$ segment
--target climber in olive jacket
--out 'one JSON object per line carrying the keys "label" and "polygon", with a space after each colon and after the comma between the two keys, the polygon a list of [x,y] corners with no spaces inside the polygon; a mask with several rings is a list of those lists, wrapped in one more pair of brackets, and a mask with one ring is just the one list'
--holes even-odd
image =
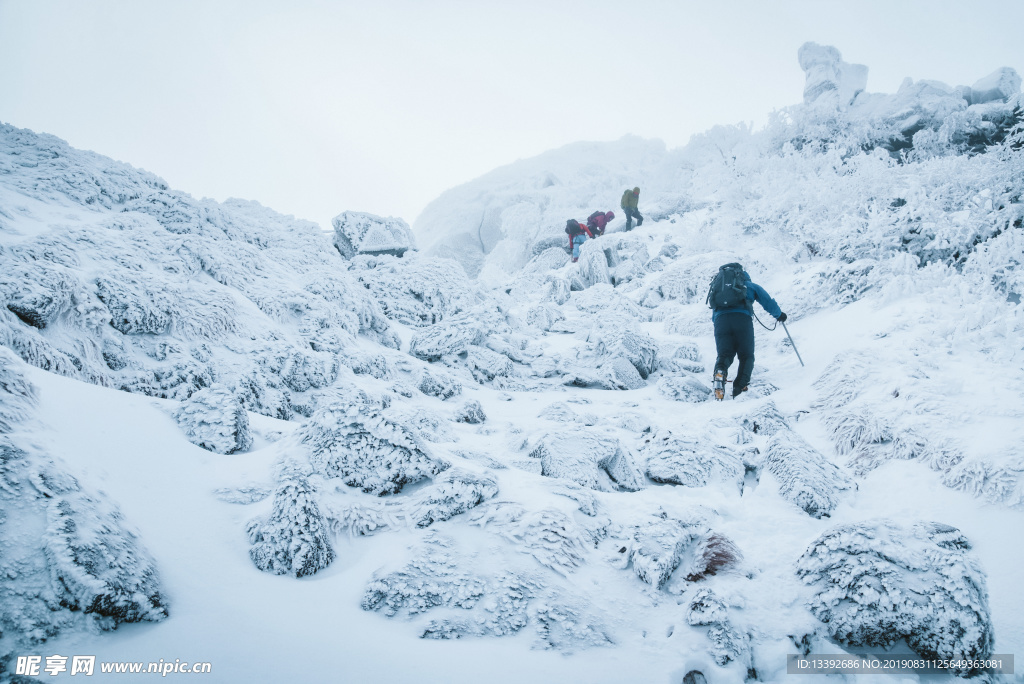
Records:
{"label": "climber in olive jacket", "polygon": [[631,190],[627,189],[624,193],[620,202],[620,205],[626,216],[627,221],[626,228],[627,232],[632,229],[632,220],[636,217],[638,227],[642,224],[643,218],[638,209],[638,199],[640,190],[639,187],[635,187]]}

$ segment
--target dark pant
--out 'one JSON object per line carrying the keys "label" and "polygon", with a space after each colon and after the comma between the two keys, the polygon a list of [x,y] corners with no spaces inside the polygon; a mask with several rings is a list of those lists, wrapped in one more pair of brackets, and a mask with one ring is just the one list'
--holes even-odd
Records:
{"label": "dark pant", "polygon": [[640,214],[637,209],[629,208],[625,208],[624,211],[627,219],[626,230],[628,231],[632,229],[632,224],[633,218],[636,218],[638,227],[642,224],[643,218]]}
{"label": "dark pant", "polygon": [[739,358],[739,366],[733,386],[733,395],[739,394],[749,383],[754,363],[754,333],[752,316],[740,312],[731,312],[719,315],[714,321],[714,331],[717,350],[716,371],[721,370],[727,374],[730,366],[737,354]]}

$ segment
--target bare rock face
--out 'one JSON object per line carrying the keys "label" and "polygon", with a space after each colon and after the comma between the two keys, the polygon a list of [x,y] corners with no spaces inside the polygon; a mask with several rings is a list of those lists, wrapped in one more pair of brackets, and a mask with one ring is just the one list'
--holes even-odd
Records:
{"label": "bare rock face", "polygon": [[[797,573],[815,592],[808,605],[813,614],[827,626],[830,636],[841,644],[854,647],[886,648],[903,639],[922,659],[983,659],[991,654],[994,641],[985,576],[972,554],[970,541],[954,527],[934,522],[920,522],[909,526],[885,519],[835,527],[816,539],[797,562]],[[960,677],[977,674],[968,666],[955,671]]]}
{"label": "bare rock face", "polygon": [[415,240],[409,225],[400,218],[384,218],[367,213],[347,211],[335,217],[332,221],[335,231],[334,244],[343,257],[349,259],[358,254],[389,254],[400,257],[409,249],[415,249]]}

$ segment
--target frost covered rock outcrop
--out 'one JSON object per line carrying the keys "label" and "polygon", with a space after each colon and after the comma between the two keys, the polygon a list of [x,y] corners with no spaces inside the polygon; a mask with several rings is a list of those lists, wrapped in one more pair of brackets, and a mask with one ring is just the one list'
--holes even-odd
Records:
{"label": "frost covered rock outcrop", "polygon": [[215,386],[198,391],[174,411],[174,417],[191,443],[219,454],[229,454],[249,449],[252,444],[252,436],[249,430],[248,415],[238,398],[227,387]]}
{"label": "frost covered rock outcrop", "polygon": [[812,42],[802,44],[798,52],[798,61],[806,76],[803,98],[805,104],[811,104],[823,98],[830,98],[832,104],[844,107],[849,105],[859,93],[865,89],[867,83],[868,69],[865,65],[847,63],[842,60],[840,52],[832,46],[822,46]]}
{"label": "frost covered rock outcrop", "polygon": [[696,438],[665,432],[654,437],[645,445],[646,475],[656,482],[694,487],[703,487],[714,481],[722,481],[741,488],[746,468],[741,458],[731,449],[710,444],[708,438]]}
{"label": "frost covered rock outcrop", "polygon": [[578,432],[571,435],[560,433],[550,433],[542,437],[529,453],[529,457],[539,459],[543,475],[548,477],[565,478],[585,487],[601,491],[637,491],[647,486],[642,472],[637,466],[635,456],[618,439],[597,434]]}
{"label": "frost covered rock outcrop", "polygon": [[333,218],[332,223],[335,232],[333,244],[344,258],[349,259],[358,254],[378,255],[385,254],[401,257],[408,249],[415,249],[415,241],[411,230],[407,223],[401,219],[392,217],[384,218],[371,214],[351,211],[346,211]]}
{"label": "frost covered rock outcrop", "polygon": [[447,463],[432,456],[426,446],[414,432],[391,420],[373,402],[357,399],[347,402],[341,402],[319,409],[299,431],[299,440],[306,450],[313,472],[328,478],[339,478],[347,485],[361,488],[364,492],[380,495],[397,493],[406,485],[437,474],[449,467]]}
{"label": "frost covered rock outcrop", "polygon": [[[345,269],[342,259],[315,225],[277,214],[253,202],[198,200],[171,190],[155,176],[91,153],[79,151],[54,138],[0,124],[0,195],[25,209],[3,219],[0,236],[0,343],[37,367],[96,384],[181,401],[216,382],[233,389],[248,410],[286,419],[310,405],[312,397],[336,379],[339,368],[338,353],[355,344],[356,335],[395,348],[398,342],[376,300]],[[57,206],[66,217],[58,228],[50,223],[47,205]]]}
{"label": "frost covered rock outcrop", "polygon": [[[922,659],[982,660],[991,654],[994,641],[985,576],[971,552],[973,546],[958,529],[935,522],[922,522],[906,527],[888,519],[835,527],[818,538],[797,561],[797,574],[816,591],[808,604],[815,616],[825,624],[831,637],[847,647],[889,648],[902,638]],[[955,671],[960,676],[976,675],[976,670],[968,667]]]}

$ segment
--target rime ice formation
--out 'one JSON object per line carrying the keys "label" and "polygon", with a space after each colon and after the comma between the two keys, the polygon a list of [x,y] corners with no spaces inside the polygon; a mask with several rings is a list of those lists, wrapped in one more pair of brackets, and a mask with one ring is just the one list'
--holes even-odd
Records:
{"label": "rime ice formation", "polygon": [[[818,538],[797,561],[797,572],[816,592],[810,603],[811,610],[826,625],[831,637],[846,646],[887,648],[902,638],[923,659],[983,660],[992,653],[993,634],[984,575],[971,553],[972,546],[958,529],[938,523],[920,522],[908,528],[888,519],[837,527]],[[968,665],[956,668],[959,676],[977,675],[978,669]]]}
{"label": "rime ice formation", "polygon": [[344,258],[349,259],[358,254],[375,255],[385,254],[400,257],[410,249],[415,249],[415,242],[411,229],[401,218],[384,218],[366,213],[347,211],[333,218],[332,222],[335,232],[333,244]]}
{"label": "rime ice formation", "polygon": [[[339,216],[334,236],[251,202],[196,200],[150,174],[27,131],[0,124],[0,574],[0,677],[9,674],[12,657],[59,634],[104,653],[101,631],[129,621],[161,622],[134,638],[185,642],[168,596],[217,628],[206,637],[217,657],[288,624],[290,643],[310,645],[297,671],[240,672],[238,678],[323,680],[326,666],[309,665],[336,645],[292,592],[322,600],[332,619],[350,625],[350,646],[376,664],[407,638],[460,639],[470,661],[482,639],[519,634],[504,647],[523,650],[515,668],[538,662],[526,647],[559,650],[579,675],[693,682],[782,681],[786,652],[888,647],[901,640],[928,658],[1011,652],[1024,623],[1011,537],[1024,497],[1024,360],[1020,346],[1024,322],[1024,101],[1016,71],[1003,68],[967,87],[908,80],[896,94],[869,93],[864,68],[843,62],[837,49],[808,44],[797,53],[807,78],[806,101],[775,113],[763,129],[719,125],[676,150],[641,139],[576,144],[500,169],[438,197],[417,222],[418,252],[405,224],[349,211]],[[714,402],[709,380],[716,353],[706,290],[719,265],[737,260],[787,311],[789,337],[755,304],[755,367],[750,389],[733,401]],[[641,186],[645,224],[626,233],[620,216],[571,263],[563,225],[615,206],[624,189]],[[212,610],[256,596],[276,607],[272,620],[252,611]],[[439,656],[415,659],[422,679],[447,679]],[[174,553],[186,538],[203,562]]]}

